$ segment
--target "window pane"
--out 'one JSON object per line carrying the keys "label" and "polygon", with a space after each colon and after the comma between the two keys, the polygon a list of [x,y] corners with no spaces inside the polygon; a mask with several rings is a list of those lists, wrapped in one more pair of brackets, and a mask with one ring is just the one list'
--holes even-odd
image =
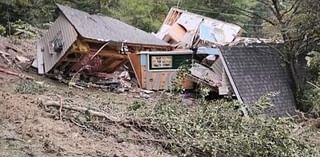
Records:
{"label": "window pane", "polygon": [[151,56],[151,68],[172,68],[172,56]]}

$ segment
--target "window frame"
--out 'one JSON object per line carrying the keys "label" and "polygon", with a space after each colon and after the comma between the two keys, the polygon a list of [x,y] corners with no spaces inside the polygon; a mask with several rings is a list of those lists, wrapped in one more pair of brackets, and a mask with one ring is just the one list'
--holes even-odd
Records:
{"label": "window frame", "polygon": [[[177,58],[174,57],[180,56],[184,56],[188,55],[190,58],[191,60],[192,58],[192,54],[148,54],[147,57],[148,71],[178,71],[178,67],[177,66],[176,68],[174,63]],[[171,67],[156,68],[152,68],[152,57],[154,56],[171,56],[172,58],[172,63]],[[187,56],[186,58],[188,58]]]}

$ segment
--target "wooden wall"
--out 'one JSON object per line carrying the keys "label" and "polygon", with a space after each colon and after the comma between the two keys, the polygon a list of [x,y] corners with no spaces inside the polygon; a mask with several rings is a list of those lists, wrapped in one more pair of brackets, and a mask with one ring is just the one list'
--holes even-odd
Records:
{"label": "wooden wall", "polygon": [[170,88],[171,84],[173,79],[175,79],[177,74],[176,70],[149,70],[148,61],[148,55],[146,54],[141,54],[140,57],[141,77],[140,82],[141,80],[141,88],[151,90],[165,90]]}
{"label": "wooden wall", "polygon": [[[65,54],[69,49],[73,43],[77,40],[78,35],[74,28],[63,15],[60,15],[54,23],[50,28],[47,33],[43,36],[38,43],[40,44],[37,46],[43,55],[44,63],[44,72],[46,73],[50,71],[58,62]],[[56,53],[53,49],[53,47],[52,43],[55,38],[59,38],[62,39],[63,44],[63,48],[61,52]]]}

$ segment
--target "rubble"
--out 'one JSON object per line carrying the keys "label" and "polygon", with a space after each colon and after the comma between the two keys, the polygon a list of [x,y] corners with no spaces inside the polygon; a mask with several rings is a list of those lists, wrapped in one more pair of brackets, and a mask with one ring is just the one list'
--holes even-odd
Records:
{"label": "rubble", "polygon": [[[57,4],[58,9],[61,13],[49,30],[37,43],[37,58],[32,65],[38,68],[38,74],[52,75],[63,82],[68,82],[77,87],[90,87],[99,88],[105,91],[112,91],[123,93],[137,86],[145,90],[140,92],[139,97],[150,99],[152,91],[167,90],[173,85],[172,81],[177,78],[178,73],[182,70],[184,74],[179,83],[188,90],[193,90],[196,85],[205,85],[218,96],[236,97],[240,102],[251,103],[247,100],[258,100],[262,95],[255,92],[248,97],[242,91],[253,91],[264,90],[268,92],[274,92],[275,88],[270,85],[271,80],[267,80],[262,83],[254,79],[268,70],[269,62],[259,66],[255,61],[255,55],[238,56],[236,51],[233,55],[237,56],[237,60],[229,60],[230,56],[225,56],[229,50],[242,44],[243,48],[254,47],[253,51],[260,52],[261,48],[271,54],[272,50],[265,48],[267,43],[278,43],[268,39],[260,39],[241,37],[241,27],[237,25],[206,17],[175,8],[170,10],[158,33],[152,35],[115,19],[103,16],[89,14],[81,11]],[[241,83],[250,81],[254,84],[264,84],[257,90],[254,86],[242,87]],[[253,67],[266,70],[251,75],[249,70]],[[281,71],[280,63],[274,63],[274,70]],[[249,66],[241,71],[234,70],[234,68],[240,69],[245,66]],[[286,82],[289,78],[283,77],[278,79]],[[271,76],[278,77],[277,72],[273,72]],[[18,57],[21,62],[27,61],[20,57]],[[279,99],[278,105],[285,100]],[[281,88],[286,88],[286,84],[282,84]],[[284,115],[282,112],[274,115]],[[1,56],[7,56],[3,52]],[[237,68],[230,65],[237,65]],[[233,62],[238,64],[233,64],[229,62]],[[89,28],[97,28],[93,30]]]}
{"label": "rubble", "polygon": [[241,27],[234,24],[224,22],[195,14],[182,10],[175,8],[171,8],[162,26],[157,34],[155,34],[158,38],[168,42],[168,43],[176,45],[177,48],[185,48],[200,47],[205,46],[203,47],[219,46],[226,45],[232,42],[240,33]]}
{"label": "rubble", "polygon": [[[63,82],[76,82],[75,85],[83,87],[101,87],[103,90],[123,92],[133,87],[129,69],[123,70],[120,68],[129,62],[128,56],[141,50],[147,49],[164,50],[173,48],[169,44],[157,38],[152,35],[127,24],[112,18],[96,15],[91,15],[85,12],[57,4],[57,6],[61,14],[43,37],[37,42],[37,57],[33,63],[33,67],[37,68],[39,74],[49,75]],[[122,73],[117,74],[118,71]]]}

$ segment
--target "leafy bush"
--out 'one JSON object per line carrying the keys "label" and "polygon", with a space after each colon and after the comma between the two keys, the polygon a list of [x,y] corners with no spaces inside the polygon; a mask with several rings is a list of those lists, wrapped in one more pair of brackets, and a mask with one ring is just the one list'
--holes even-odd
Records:
{"label": "leafy bush", "polygon": [[180,93],[184,92],[185,89],[184,88],[183,83],[186,78],[188,74],[190,74],[189,68],[190,70],[191,66],[191,62],[190,60],[186,60],[178,69],[176,78],[172,81],[172,86],[171,84],[170,91],[173,93]]}
{"label": "leafy bush", "polygon": [[12,23],[11,24],[11,28],[13,32],[12,33],[14,34],[11,34],[16,36],[28,38],[32,37],[35,37],[37,33],[34,27],[31,25],[23,21],[19,20]]}
{"label": "leafy bush", "polygon": [[0,36],[4,36],[6,33],[6,28],[4,26],[0,25]]}
{"label": "leafy bush", "polygon": [[15,90],[17,93],[24,94],[37,94],[45,92],[46,90],[45,86],[38,83],[34,81],[26,80],[19,82],[16,86]]}
{"label": "leafy bush", "polygon": [[319,81],[312,82],[308,82],[308,86],[306,90],[304,92],[304,96],[302,100],[303,106],[304,104],[305,109],[309,114],[315,118],[316,118],[320,117],[320,76],[318,80]]}
{"label": "leafy bush", "polygon": [[145,102],[134,101],[131,105],[129,105],[127,109],[129,110],[127,111],[135,111],[145,106],[146,105]]}
{"label": "leafy bush", "polygon": [[273,156],[313,156],[320,155],[311,145],[299,140],[292,136],[290,132],[294,123],[283,119],[266,118],[255,114],[253,117],[243,117],[240,111],[241,104],[233,101],[229,102],[222,100],[201,104],[195,107],[189,107],[184,105],[173,99],[164,99],[156,106],[155,110],[148,115],[150,120],[150,126],[155,127],[151,130],[158,130],[158,138],[166,138],[168,142],[165,147],[179,156],[226,156],[230,157],[247,156],[264,156],[268,157]]}
{"label": "leafy bush", "polygon": [[308,59],[308,69],[309,79],[303,92],[302,100],[301,98],[300,100],[304,110],[314,117],[320,117],[320,54],[315,52],[311,54],[314,56]]}

